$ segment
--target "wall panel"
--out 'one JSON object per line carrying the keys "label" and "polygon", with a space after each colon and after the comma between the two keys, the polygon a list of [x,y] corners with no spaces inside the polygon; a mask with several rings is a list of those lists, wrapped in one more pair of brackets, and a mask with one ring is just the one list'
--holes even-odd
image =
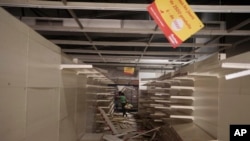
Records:
{"label": "wall panel", "polygon": [[76,107],[77,89],[77,77],[75,71],[73,71],[63,70],[61,73],[61,80],[60,103],[60,131],[59,129],[60,136],[59,141],[74,141],[77,139],[76,134]]}
{"label": "wall panel", "polygon": [[27,34],[28,28],[16,22],[11,22],[13,17],[9,18],[4,11],[0,11],[0,18],[1,16],[0,25],[0,30],[2,34],[0,37],[0,67],[1,65],[0,74],[0,87],[12,86],[15,87],[23,87],[25,86],[26,78],[26,71],[27,51],[28,39]]}
{"label": "wall panel", "polygon": [[6,12],[0,8],[0,29],[1,33],[0,38],[0,96],[0,141],[24,141],[26,133],[26,91],[25,87],[26,83],[26,69],[28,38],[28,27],[22,24],[12,17]]}
{"label": "wall panel", "polygon": [[67,118],[70,116],[70,119],[71,117],[73,123],[75,124],[76,105],[76,103],[77,89],[75,88],[61,88],[60,101],[60,120],[64,120],[62,119]]}
{"label": "wall panel", "polygon": [[59,65],[61,62],[60,49],[42,37],[37,33],[0,8],[0,30],[2,34],[0,36],[0,59],[2,60],[0,63],[0,123],[0,140],[3,141],[50,141],[58,141],[59,125],[59,90],[60,74]]}
{"label": "wall panel", "polygon": [[250,114],[249,110],[250,104],[250,97],[249,88],[250,78],[249,76],[247,77],[239,78],[231,80],[226,80],[223,78],[220,79],[220,85],[219,106],[219,128],[218,126],[219,132],[219,139],[223,141],[225,141],[229,140],[229,128],[230,124],[249,124],[250,122]]}
{"label": "wall panel", "polygon": [[86,133],[86,129],[87,119],[88,114],[86,109],[87,107],[86,98],[87,90],[86,86],[87,82],[87,78],[86,75],[79,75],[77,80],[78,80],[77,86],[78,84],[77,93],[77,97],[76,114],[76,122],[77,128],[76,126],[77,132],[78,137],[79,137]]}
{"label": "wall panel", "polygon": [[51,50],[42,44],[41,44],[35,40],[34,40],[32,36],[29,42],[29,44],[28,55],[29,53],[28,64],[28,86],[31,87],[59,87],[59,81],[60,73],[59,69],[60,61],[60,54],[57,53]]}
{"label": "wall panel", "polygon": [[27,92],[27,141],[35,141],[33,140],[40,141],[56,141],[58,140],[59,118],[59,90],[54,88],[49,89],[45,88],[29,88]]}
{"label": "wall panel", "polygon": [[86,103],[86,83],[87,79],[85,75],[81,76],[76,74],[76,71],[65,71],[60,70],[60,63],[72,63],[71,59],[64,54],[61,54],[61,49],[47,40],[14,17],[9,14],[0,7],[0,31],[4,34],[0,34],[0,91],[0,136],[0,140],[7,141],[75,141],[78,139],[85,133],[86,127],[87,108]]}
{"label": "wall panel", "polygon": [[24,141],[26,132],[26,90],[23,88],[6,88],[0,87],[0,140],[3,141]]}
{"label": "wall panel", "polygon": [[195,109],[193,114],[194,116],[194,123],[198,126],[204,130],[210,135],[215,138],[217,138],[217,133],[218,107],[218,81],[217,77],[204,77],[200,76],[202,77],[196,77],[195,80],[195,84],[194,99],[195,97],[194,105]]}
{"label": "wall panel", "polygon": [[76,131],[74,124],[73,122],[72,124],[72,120],[68,117],[66,117],[60,121],[60,136],[59,141],[75,141],[77,140]]}
{"label": "wall panel", "polygon": [[[61,96],[60,119],[60,141],[73,141],[85,134],[86,116],[86,101],[85,97],[86,93],[86,82],[87,80],[86,75],[76,75],[76,71],[72,70],[63,70],[61,74],[62,78],[61,85]],[[68,58],[62,57],[64,63],[65,61],[70,64],[70,60],[68,60]]]}

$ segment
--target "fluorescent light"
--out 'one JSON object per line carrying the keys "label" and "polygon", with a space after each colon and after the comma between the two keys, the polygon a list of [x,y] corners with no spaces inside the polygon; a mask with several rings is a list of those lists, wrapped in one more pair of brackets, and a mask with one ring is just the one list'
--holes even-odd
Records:
{"label": "fluorescent light", "polygon": [[183,106],[175,105],[171,105],[170,108],[179,109],[189,109],[194,110],[194,106]]}
{"label": "fluorescent light", "polygon": [[85,70],[83,71],[77,71],[77,75],[82,74],[98,74],[100,73],[94,70]]}
{"label": "fluorescent light", "polygon": [[187,99],[194,100],[194,97],[190,96],[172,96],[169,98],[174,99]]}
{"label": "fluorescent light", "polygon": [[180,64],[191,63],[188,61],[189,62],[183,61],[170,61],[166,59],[142,59],[138,60],[140,59],[136,59],[133,61],[129,61],[132,62],[138,62],[139,60],[139,63],[147,63],[152,64],[150,63],[155,64],[153,63],[158,64]]}
{"label": "fluorescent light", "polygon": [[218,74],[214,73],[215,74],[207,73],[190,73],[187,75],[192,76],[213,76],[218,78],[220,76]]}
{"label": "fluorescent light", "polygon": [[250,70],[243,70],[245,71],[241,71],[239,72],[226,75],[225,74],[225,79],[228,80],[241,77],[245,76],[250,75]]}
{"label": "fluorescent light", "polygon": [[170,118],[174,118],[183,119],[189,119],[194,120],[194,117],[193,116],[189,116],[177,115],[170,115]]}
{"label": "fluorescent light", "polygon": [[170,101],[168,100],[154,100],[155,102],[164,103],[170,103]]}
{"label": "fluorescent light", "polygon": [[222,63],[222,68],[226,68],[241,69],[250,69],[250,63]]}
{"label": "fluorescent light", "polygon": [[[168,60],[164,59],[166,60],[162,59],[140,59],[139,62],[142,63],[167,63],[170,61]],[[137,60],[138,62],[138,59]]]}
{"label": "fluorescent light", "polygon": [[186,86],[171,86],[171,88],[176,89],[187,89],[194,90],[194,87]]}
{"label": "fluorescent light", "polygon": [[60,67],[61,71],[63,69],[84,69],[93,68],[93,66],[92,65],[88,65],[84,64],[85,65],[81,64],[64,64],[60,65]]}

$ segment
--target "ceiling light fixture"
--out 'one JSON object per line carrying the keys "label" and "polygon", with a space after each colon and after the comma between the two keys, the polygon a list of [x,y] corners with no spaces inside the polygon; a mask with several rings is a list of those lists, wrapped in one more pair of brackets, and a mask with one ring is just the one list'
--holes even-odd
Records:
{"label": "ceiling light fixture", "polygon": [[250,69],[250,63],[222,63],[222,68],[226,68],[239,69]]}
{"label": "ceiling light fixture", "polygon": [[[168,60],[164,59],[166,60],[162,59],[140,59],[139,62],[142,63],[167,63],[170,61]],[[135,60],[138,61],[138,60],[139,59]]]}
{"label": "ceiling light fixture", "polygon": [[185,89],[194,90],[194,87],[190,86],[171,86],[172,89]]}
{"label": "ceiling light fixture", "polygon": [[230,74],[226,75],[225,74],[225,79],[228,80],[241,77],[245,76],[250,75],[250,70],[245,70],[243,71],[242,71]]}
{"label": "ceiling light fixture", "polygon": [[63,69],[89,69],[94,67],[92,65],[82,64],[61,64],[60,67],[61,71]]}

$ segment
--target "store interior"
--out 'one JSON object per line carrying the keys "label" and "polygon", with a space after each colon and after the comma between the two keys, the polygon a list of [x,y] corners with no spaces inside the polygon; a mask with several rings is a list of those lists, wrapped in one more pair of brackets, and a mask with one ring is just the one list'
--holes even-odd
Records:
{"label": "store interior", "polygon": [[[173,48],[148,13],[145,7],[152,2],[143,0],[135,1],[124,0],[118,1],[109,0],[105,1],[92,1],[20,0],[0,0],[0,111],[0,141],[7,141],[230,141],[230,125],[246,125],[250,123],[250,113],[248,109],[250,105],[250,15],[250,3],[246,1],[235,1],[217,0],[207,1],[187,0],[191,7],[204,24],[204,28],[190,37],[177,48]],[[121,104],[119,92],[124,93],[127,103],[133,105],[126,109],[127,117],[122,117],[123,108]],[[130,69],[129,73],[124,70]]]}

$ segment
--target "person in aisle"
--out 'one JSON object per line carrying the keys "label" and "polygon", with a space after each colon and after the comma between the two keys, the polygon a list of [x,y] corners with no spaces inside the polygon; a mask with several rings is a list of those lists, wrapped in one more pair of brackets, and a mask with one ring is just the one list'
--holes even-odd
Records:
{"label": "person in aisle", "polygon": [[127,102],[127,100],[124,94],[125,93],[119,92],[120,96],[120,100],[122,108],[123,116],[124,118],[126,116],[127,117],[126,109],[125,106]]}
{"label": "person in aisle", "polygon": [[114,97],[115,109],[114,111],[116,112],[120,111],[118,110],[119,104],[119,94],[116,92]]}

